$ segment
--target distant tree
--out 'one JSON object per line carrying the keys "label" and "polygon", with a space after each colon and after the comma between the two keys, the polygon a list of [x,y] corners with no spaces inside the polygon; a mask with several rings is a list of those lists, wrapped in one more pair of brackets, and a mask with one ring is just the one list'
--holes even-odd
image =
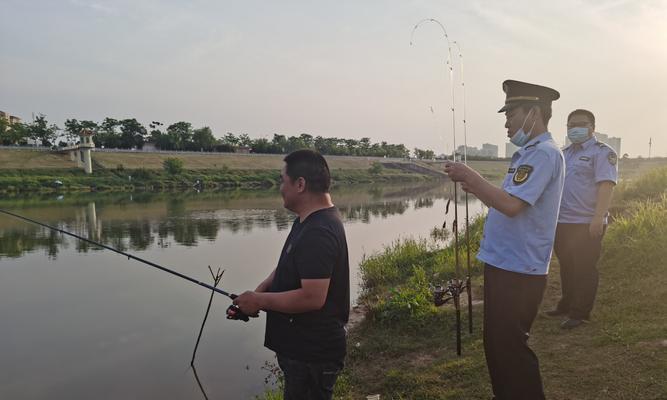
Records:
{"label": "distant tree", "polygon": [[190,122],[181,121],[171,125],[167,127],[167,133],[172,150],[185,150],[192,141],[192,127]]}
{"label": "distant tree", "polygon": [[424,160],[425,159],[432,159],[435,157],[435,153],[431,150],[423,150],[416,148],[414,150],[414,154],[416,158]]}
{"label": "distant tree", "polygon": [[183,162],[181,159],[169,157],[164,160],[163,164],[163,168],[168,174],[172,175],[176,175],[180,174],[183,170]]}
{"label": "distant tree", "polygon": [[202,127],[194,130],[192,137],[193,146],[195,150],[211,151],[216,143],[216,139],[213,135],[211,129],[208,127]]}
{"label": "distant tree", "polygon": [[[83,129],[87,129],[97,133],[99,127],[97,123],[93,121],[87,120],[79,121],[75,119],[67,119],[64,124],[65,138],[70,142],[75,142],[79,137],[80,133]],[[97,136],[95,139],[96,143],[98,141]]]}
{"label": "distant tree", "polygon": [[119,148],[121,143],[120,142],[120,134],[118,128],[120,124],[118,120],[111,118],[107,117],[99,124],[97,132],[94,140],[97,146],[108,148]]}
{"label": "distant tree", "polygon": [[9,122],[4,118],[0,117],[0,144],[4,145],[8,145],[15,144],[11,137],[10,139],[11,132],[10,125],[9,127]]}
{"label": "distant tree", "polygon": [[149,140],[154,143],[155,147],[162,150],[171,150],[169,137],[163,132],[161,127],[165,125],[158,121],[152,121],[149,125],[150,130],[149,132],[150,138]]}
{"label": "distant tree", "polygon": [[5,132],[7,143],[5,144],[13,144],[26,145],[30,136],[30,130],[29,125],[21,122],[17,122],[9,125],[9,129]]}
{"label": "distant tree", "polygon": [[239,138],[236,137],[233,133],[229,132],[227,132],[222,139],[222,143],[229,145],[233,147],[237,147],[239,144]]}
{"label": "distant tree", "polygon": [[34,140],[39,141],[42,146],[51,146],[55,141],[56,137],[58,134],[59,128],[55,124],[49,125],[44,114],[39,114],[32,123],[28,126],[30,134],[30,138]]}
{"label": "distant tree", "polygon": [[314,146],[314,140],[313,136],[309,134],[304,133],[299,136],[299,137],[302,142],[306,148],[313,148]]}
{"label": "distant tree", "polygon": [[369,154],[370,150],[370,138],[366,137],[365,137],[359,140],[359,149],[362,155],[367,156],[371,154]]}
{"label": "distant tree", "polygon": [[274,153],[286,153],[289,146],[289,144],[285,135],[274,134],[272,141],[273,148],[272,149]]}
{"label": "distant tree", "polygon": [[248,147],[252,147],[253,143],[253,140],[246,134],[241,134],[238,138],[238,144],[241,146]]}
{"label": "distant tree", "polygon": [[252,151],[255,153],[271,153],[271,148],[272,144],[265,138],[260,138],[255,140],[251,142]]}
{"label": "distant tree", "polygon": [[119,147],[128,149],[136,147],[137,148],[142,148],[148,133],[145,127],[135,119],[125,119],[119,122],[120,131],[119,140]]}

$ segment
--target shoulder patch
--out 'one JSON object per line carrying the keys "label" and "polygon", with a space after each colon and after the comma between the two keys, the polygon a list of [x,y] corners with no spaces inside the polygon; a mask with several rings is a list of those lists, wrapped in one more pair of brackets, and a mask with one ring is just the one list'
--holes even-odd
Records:
{"label": "shoulder patch", "polygon": [[516,170],[513,176],[513,183],[516,185],[520,185],[527,181],[529,177],[533,170],[533,167],[529,165],[523,164],[525,165],[520,165]]}
{"label": "shoulder patch", "polygon": [[610,151],[607,157],[608,162],[612,165],[616,165],[618,160],[616,153],[614,151]]}

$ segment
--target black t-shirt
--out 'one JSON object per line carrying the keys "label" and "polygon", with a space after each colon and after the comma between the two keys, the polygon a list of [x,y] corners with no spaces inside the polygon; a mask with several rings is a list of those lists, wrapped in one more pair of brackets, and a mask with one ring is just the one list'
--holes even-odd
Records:
{"label": "black t-shirt", "polygon": [[303,223],[296,218],[282,251],[269,292],[282,292],[301,288],[301,279],[330,279],[329,289],[324,306],[318,310],[304,313],[292,314],[268,311],[267,316],[265,339],[265,346],[277,353],[296,360],[309,361],[343,361],[346,350],[346,335],[344,327],[348,320],[349,312],[349,266],[347,246],[344,228],[339,213],[335,207],[319,210],[309,215]]}

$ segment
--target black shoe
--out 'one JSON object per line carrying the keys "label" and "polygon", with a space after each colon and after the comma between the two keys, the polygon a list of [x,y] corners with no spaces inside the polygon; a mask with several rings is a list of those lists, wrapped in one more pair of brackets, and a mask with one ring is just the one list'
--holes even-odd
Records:
{"label": "black shoe", "polygon": [[553,309],[555,310],[546,311],[545,314],[546,316],[551,317],[557,317],[567,315],[567,313],[566,311],[562,311],[558,309]]}
{"label": "black shoe", "polygon": [[561,329],[566,329],[568,330],[573,329],[582,325],[588,321],[585,320],[568,318],[567,320],[566,320],[560,325]]}

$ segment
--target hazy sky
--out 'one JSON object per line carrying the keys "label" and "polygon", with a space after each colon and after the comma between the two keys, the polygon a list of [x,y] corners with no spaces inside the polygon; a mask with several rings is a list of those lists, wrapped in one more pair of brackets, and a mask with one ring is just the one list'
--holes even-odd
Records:
{"label": "hazy sky", "polygon": [[[597,131],[622,138],[622,153],[647,156],[649,137],[653,138],[653,155],[667,156],[667,0],[452,1],[434,0],[265,1],[49,0],[0,0],[0,109],[30,120],[31,113],[43,113],[59,126],[66,119],[136,118],[146,124],[154,119],[168,124],[185,119],[196,127],[210,126],[218,137],[227,132],[246,133],[253,137],[301,134],[362,138],[451,152],[452,135],[450,83],[445,68],[447,46],[437,25],[425,24],[416,31],[414,46],[409,45],[411,29],[422,18],[436,18],[446,26],[451,39],[461,43],[464,63],[469,145],[498,144],[502,156],[506,139],[503,115],[496,112],[505,101],[500,82],[509,78],[547,85],[559,90],[562,98],[555,103],[550,129],[558,142],[563,143],[566,113],[576,108],[588,108],[597,115]],[[457,145],[463,143],[462,115],[463,106],[456,60]]]}

